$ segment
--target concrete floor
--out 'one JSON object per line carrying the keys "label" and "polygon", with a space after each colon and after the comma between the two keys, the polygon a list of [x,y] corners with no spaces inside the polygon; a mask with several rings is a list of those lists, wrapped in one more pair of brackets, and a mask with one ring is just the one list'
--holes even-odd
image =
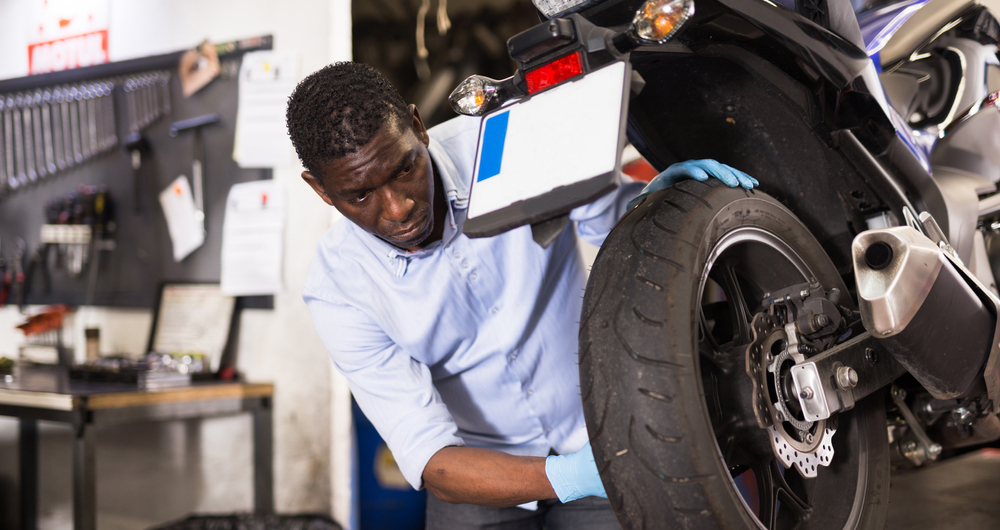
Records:
{"label": "concrete floor", "polygon": [[1000,530],[1000,449],[987,448],[930,466],[914,470],[895,472],[892,477],[887,530]]}

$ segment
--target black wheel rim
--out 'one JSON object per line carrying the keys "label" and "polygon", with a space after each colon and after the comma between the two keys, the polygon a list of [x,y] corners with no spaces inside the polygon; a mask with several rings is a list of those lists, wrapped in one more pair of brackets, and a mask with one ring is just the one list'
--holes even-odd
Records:
{"label": "black wheel rim", "polygon": [[[748,519],[759,527],[771,530],[835,529],[856,527],[864,504],[868,463],[862,440],[866,439],[856,413],[847,413],[831,419],[839,429],[834,437],[835,455],[831,466],[820,469],[817,478],[803,479],[794,468],[784,469],[771,448],[768,431],[761,429],[752,413],[751,393],[754,385],[745,370],[745,349],[752,339],[750,325],[753,315],[760,310],[764,295],[797,284],[815,280],[812,270],[789,245],[770,232],[754,227],[744,227],[728,233],[716,243],[706,262],[699,291],[699,299],[703,301],[698,326],[699,365],[707,410],[715,436],[720,458],[730,474],[734,498],[739,499]],[[712,295],[721,297],[722,301],[713,301]]]}

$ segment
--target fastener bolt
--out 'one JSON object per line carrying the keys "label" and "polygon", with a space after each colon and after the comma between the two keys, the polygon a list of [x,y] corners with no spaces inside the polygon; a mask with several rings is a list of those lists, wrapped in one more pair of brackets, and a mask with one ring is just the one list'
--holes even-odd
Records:
{"label": "fastener bolt", "polygon": [[916,450],[917,446],[916,441],[908,440],[902,443],[901,448],[904,453],[910,453]]}
{"label": "fastener bolt", "polygon": [[812,433],[808,433],[805,435],[805,439],[806,443],[811,444],[814,442],[814,436]]}
{"label": "fastener bolt", "polygon": [[859,380],[857,372],[853,368],[846,366],[842,366],[837,369],[836,374],[838,385],[845,390],[855,387]]}
{"label": "fastener bolt", "polygon": [[809,290],[805,289],[802,289],[799,294],[801,298],[805,298],[809,296]]}
{"label": "fastener bolt", "polygon": [[973,412],[967,408],[963,407],[958,408],[951,412],[958,423],[967,426],[971,426],[975,420],[975,416]]}
{"label": "fastener bolt", "polygon": [[927,449],[927,453],[931,459],[935,459],[941,454],[942,450],[942,445],[935,443],[931,443]]}
{"label": "fastener bolt", "polygon": [[812,399],[814,395],[814,390],[810,387],[803,387],[800,393],[799,397],[806,400]]}
{"label": "fastener bolt", "polygon": [[877,354],[874,349],[870,348],[866,348],[865,353],[865,357],[868,362],[874,365],[877,361]]}

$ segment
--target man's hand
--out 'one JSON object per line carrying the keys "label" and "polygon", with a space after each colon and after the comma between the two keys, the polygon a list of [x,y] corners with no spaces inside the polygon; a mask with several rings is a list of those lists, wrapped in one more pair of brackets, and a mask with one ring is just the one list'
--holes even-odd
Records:
{"label": "man's hand", "polygon": [[706,182],[711,176],[718,179],[728,186],[733,187],[741,186],[748,190],[760,184],[757,180],[750,176],[729,166],[713,160],[706,159],[704,160],[691,160],[674,164],[669,167],[651,180],[638,196],[630,201],[627,206],[627,210],[630,210],[646,196],[654,192],[688,178]]}
{"label": "man's hand", "polygon": [[594,458],[589,440],[578,452],[567,455],[548,456],[545,463],[545,472],[559,500],[564,503],[588,496],[595,496],[607,498]]}

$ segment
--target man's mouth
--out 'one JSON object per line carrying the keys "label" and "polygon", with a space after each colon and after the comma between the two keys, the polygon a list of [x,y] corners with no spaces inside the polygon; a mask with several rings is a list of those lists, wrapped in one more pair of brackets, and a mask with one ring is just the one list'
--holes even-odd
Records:
{"label": "man's mouth", "polygon": [[426,225],[427,218],[426,214],[409,227],[399,232],[395,233],[390,236],[393,240],[401,242],[406,242],[411,240],[422,232]]}

